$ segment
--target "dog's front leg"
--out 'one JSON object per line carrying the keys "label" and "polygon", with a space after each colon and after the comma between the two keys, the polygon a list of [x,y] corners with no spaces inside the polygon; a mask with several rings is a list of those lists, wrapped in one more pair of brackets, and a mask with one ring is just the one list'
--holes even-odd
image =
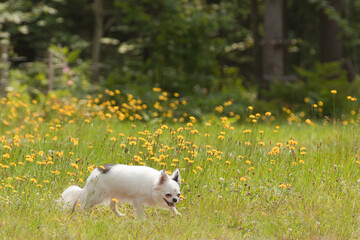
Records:
{"label": "dog's front leg", "polygon": [[139,219],[143,219],[143,204],[142,200],[136,199],[134,199],[133,203],[136,213],[136,214]]}
{"label": "dog's front leg", "polygon": [[171,207],[173,208],[170,208],[171,212],[175,215],[181,216],[181,212],[180,214],[175,207]]}

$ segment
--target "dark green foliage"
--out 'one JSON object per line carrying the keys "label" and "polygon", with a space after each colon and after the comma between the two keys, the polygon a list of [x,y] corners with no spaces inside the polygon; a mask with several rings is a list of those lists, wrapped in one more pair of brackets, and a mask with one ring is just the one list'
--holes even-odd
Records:
{"label": "dark green foliage", "polygon": [[[92,45],[94,36],[94,0],[9,0],[0,2],[0,40],[9,38],[11,67],[9,83],[10,88],[29,93],[34,97],[48,90],[49,65],[47,59],[49,49],[55,54],[54,89],[62,94],[84,95],[93,93],[102,88],[119,89],[123,92],[132,94],[151,103],[156,97],[151,90],[155,86],[172,94],[176,92],[193,104],[192,111],[195,116],[213,111],[214,107],[222,104],[231,99],[235,99],[232,107],[224,111],[242,112],[249,105],[257,106],[259,110],[275,112],[279,107],[284,105],[293,110],[312,113],[308,105],[320,101],[324,102],[323,115],[333,115],[331,89],[338,90],[339,103],[336,107],[337,113],[347,109],[346,95],[357,95],[357,80],[349,84],[341,62],[324,65],[317,63],[320,58],[320,24],[319,13],[322,11],[339,24],[343,31],[344,59],[351,63],[355,73],[359,70],[360,20],[360,5],[358,1],[350,0],[345,2],[341,12],[337,13],[326,0],[286,1],[284,26],[289,44],[286,55],[285,75],[294,76],[295,81],[274,81],[270,90],[263,94],[269,101],[257,102],[258,79],[254,69],[254,48],[251,1],[213,0],[190,1],[186,0],[121,0],[103,1],[103,34],[100,61],[100,81],[96,84],[90,83],[91,73]],[[263,23],[264,1],[258,1],[259,23],[258,29],[261,38],[264,32]],[[304,98],[309,98],[309,102],[304,105]]]}
{"label": "dark green foliage", "polygon": [[[332,116],[334,113],[334,107],[337,113],[347,112],[351,109],[351,105],[347,99],[347,96],[358,96],[359,92],[359,82],[349,83],[347,80],[346,73],[343,69],[341,63],[337,62],[322,64],[316,63],[313,70],[307,70],[302,68],[296,67],[296,71],[299,77],[299,79],[294,82],[281,83],[273,85],[270,97],[280,103],[284,103],[285,106],[290,107],[296,112],[303,111],[309,114],[313,114],[312,108],[313,104],[323,103],[323,106],[320,106],[322,112],[317,114],[325,116]],[[337,90],[337,95],[331,94],[331,90]],[[336,98],[336,105],[334,106],[334,98]]]}

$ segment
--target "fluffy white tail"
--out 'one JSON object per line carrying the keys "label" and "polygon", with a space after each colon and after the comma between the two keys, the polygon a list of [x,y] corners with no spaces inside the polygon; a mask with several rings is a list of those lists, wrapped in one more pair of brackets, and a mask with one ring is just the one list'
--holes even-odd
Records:
{"label": "fluffy white tail", "polygon": [[77,186],[71,186],[65,190],[62,194],[61,197],[63,199],[61,199],[64,204],[64,207],[74,207],[75,205],[78,201],[80,202],[84,191],[83,189]]}

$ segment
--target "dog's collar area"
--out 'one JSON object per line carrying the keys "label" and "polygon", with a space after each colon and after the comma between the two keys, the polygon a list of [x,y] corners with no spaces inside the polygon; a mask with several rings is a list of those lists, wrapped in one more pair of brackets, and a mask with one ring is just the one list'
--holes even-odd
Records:
{"label": "dog's collar area", "polygon": [[172,203],[168,202],[165,198],[163,198],[165,202],[166,202],[169,207],[175,207],[174,203]]}

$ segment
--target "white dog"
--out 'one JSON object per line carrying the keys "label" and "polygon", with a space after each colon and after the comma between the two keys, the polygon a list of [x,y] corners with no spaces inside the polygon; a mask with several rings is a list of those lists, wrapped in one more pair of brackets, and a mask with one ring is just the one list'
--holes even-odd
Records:
{"label": "white dog", "polygon": [[71,186],[62,193],[62,200],[68,205],[74,207],[79,204],[81,209],[86,209],[98,204],[109,204],[112,211],[119,217],[124,215],[117,210],[117,202],[125,202],[133,204],[138,217],[142,219],[143,213],[143,205],[152,206],[169,209],[176,215],[182,215],[176,210],[175,203],[179,202],[180,192],[180,174],[178,168],[170,177],[164,170],[160,171],[144,166],[132,166],[117,164],[106,164],[95,169],[89,176],[83,189],[77,186]]}

